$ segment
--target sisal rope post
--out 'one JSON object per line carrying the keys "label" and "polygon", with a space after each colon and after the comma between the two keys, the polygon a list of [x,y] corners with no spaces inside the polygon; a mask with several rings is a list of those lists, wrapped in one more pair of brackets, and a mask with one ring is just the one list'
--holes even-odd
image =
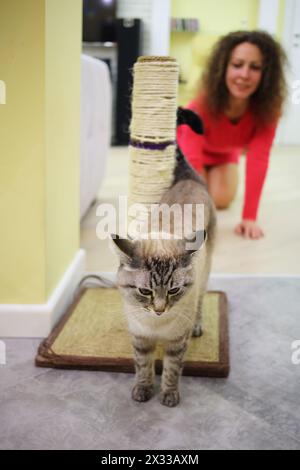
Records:
{"label": "sisal rope post", "polygon": [[[132,116],[130,128],[130,143],[129,147],[130,159],[129,200],[129,207],[134,204],[141,204],[145,207],[145,211],[149,213],[150,205],[158,203],[164,193],[170,186],[172,182],[175,163],[176,135],[176,119],[179,67],[175,59],[168,57],[143,56],[139,58],[134,66],[132,102]],[[142,210],[138,217],[142,219],[144,215]],[[128,222],[137,217],[128,216]]]}

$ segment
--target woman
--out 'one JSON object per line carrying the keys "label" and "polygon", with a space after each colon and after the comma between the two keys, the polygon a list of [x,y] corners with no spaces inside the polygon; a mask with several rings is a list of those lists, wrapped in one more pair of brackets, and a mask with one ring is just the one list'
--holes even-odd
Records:
{"label": "woman", "polygon": [[241,152],[246,148],[247,152],[245,197],[242,219],[235,229],[235,233],[253,239],[260,239],[264,234],[256,220],[260,198],[268,166],[270,150],[275,136],[277,124],[281,114],[286,93],[286,85],[283,71],[286,58],[283,48],[268,33],[257,31],[240,31],[229,34],[218,41],[208,62],[207,70],[203,77],[200,95],[187,106],[200,115],[203,121],[205,132],[203,136],[197,135],[187,126],[179,126],[177,136],[179,145],[190,162],[204,177],[207,182],[209,191],[218,209],[225,209],[230,205],[236,193],[238,182],[238,170],[237,166]]}

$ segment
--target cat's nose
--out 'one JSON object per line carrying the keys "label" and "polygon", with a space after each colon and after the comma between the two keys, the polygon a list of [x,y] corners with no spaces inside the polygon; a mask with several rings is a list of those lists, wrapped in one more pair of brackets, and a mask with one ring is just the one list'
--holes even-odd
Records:
{"label": "cat's nose", "polygon": [[154,306],[153,304],[154,309],[153,309],[156,314],[157,315],[161,315],[166,311],[167,305],[166,298],[162,296],[156,296],[154,300]]}
{"label": "cat's nose", "polygon": [[165,300],[161,300],[154,303],[154,309],[155,313],[159,316],[163,314],[166,310],[166,304]]}
{"label": "cat's nose", "polygon": [[161,315],[165,312],[165,308],[164,310],[158,310],[156,309],[155,311],[156,315],[160,316]]}

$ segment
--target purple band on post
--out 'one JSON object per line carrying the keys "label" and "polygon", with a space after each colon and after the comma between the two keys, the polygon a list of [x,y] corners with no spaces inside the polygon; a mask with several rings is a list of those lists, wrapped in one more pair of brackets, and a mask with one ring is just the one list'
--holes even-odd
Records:
{"label": "purple band on post", "polygon": [[173,145],[177,144],[176,143],[175,141],[168,141],[159,143],[149,142],[143,142],[135,140],[130,140],[130,146],[137,148],[139,148],[149,150],[165,150],[168,146]]}

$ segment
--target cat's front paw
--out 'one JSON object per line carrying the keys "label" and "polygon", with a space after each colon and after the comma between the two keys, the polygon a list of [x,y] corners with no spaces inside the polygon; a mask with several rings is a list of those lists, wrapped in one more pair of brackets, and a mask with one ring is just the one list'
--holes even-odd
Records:
{"label": "cat's front paw", "polygon": [[142,385],[136,384],[138,385],[135,385],[132,391],[132,399],[139,402],[145,402],[149,400],[153,397],[154,393],[154,386],[152,385],[148,386]]}
{"label": "cat's front paw", "polygon": [[170,391],[166,390],[168,391],[162,391],[160,395],[160,402],[161,404],[169,407],[173,407],[177,406],[180,401],[180,396],[178,391]]}
{"label": "cat's front paw", "polygon": [[201,337],[203,334],[203,332],[201,324],[196,324],[193,329],[192,334],[193,337]]}

